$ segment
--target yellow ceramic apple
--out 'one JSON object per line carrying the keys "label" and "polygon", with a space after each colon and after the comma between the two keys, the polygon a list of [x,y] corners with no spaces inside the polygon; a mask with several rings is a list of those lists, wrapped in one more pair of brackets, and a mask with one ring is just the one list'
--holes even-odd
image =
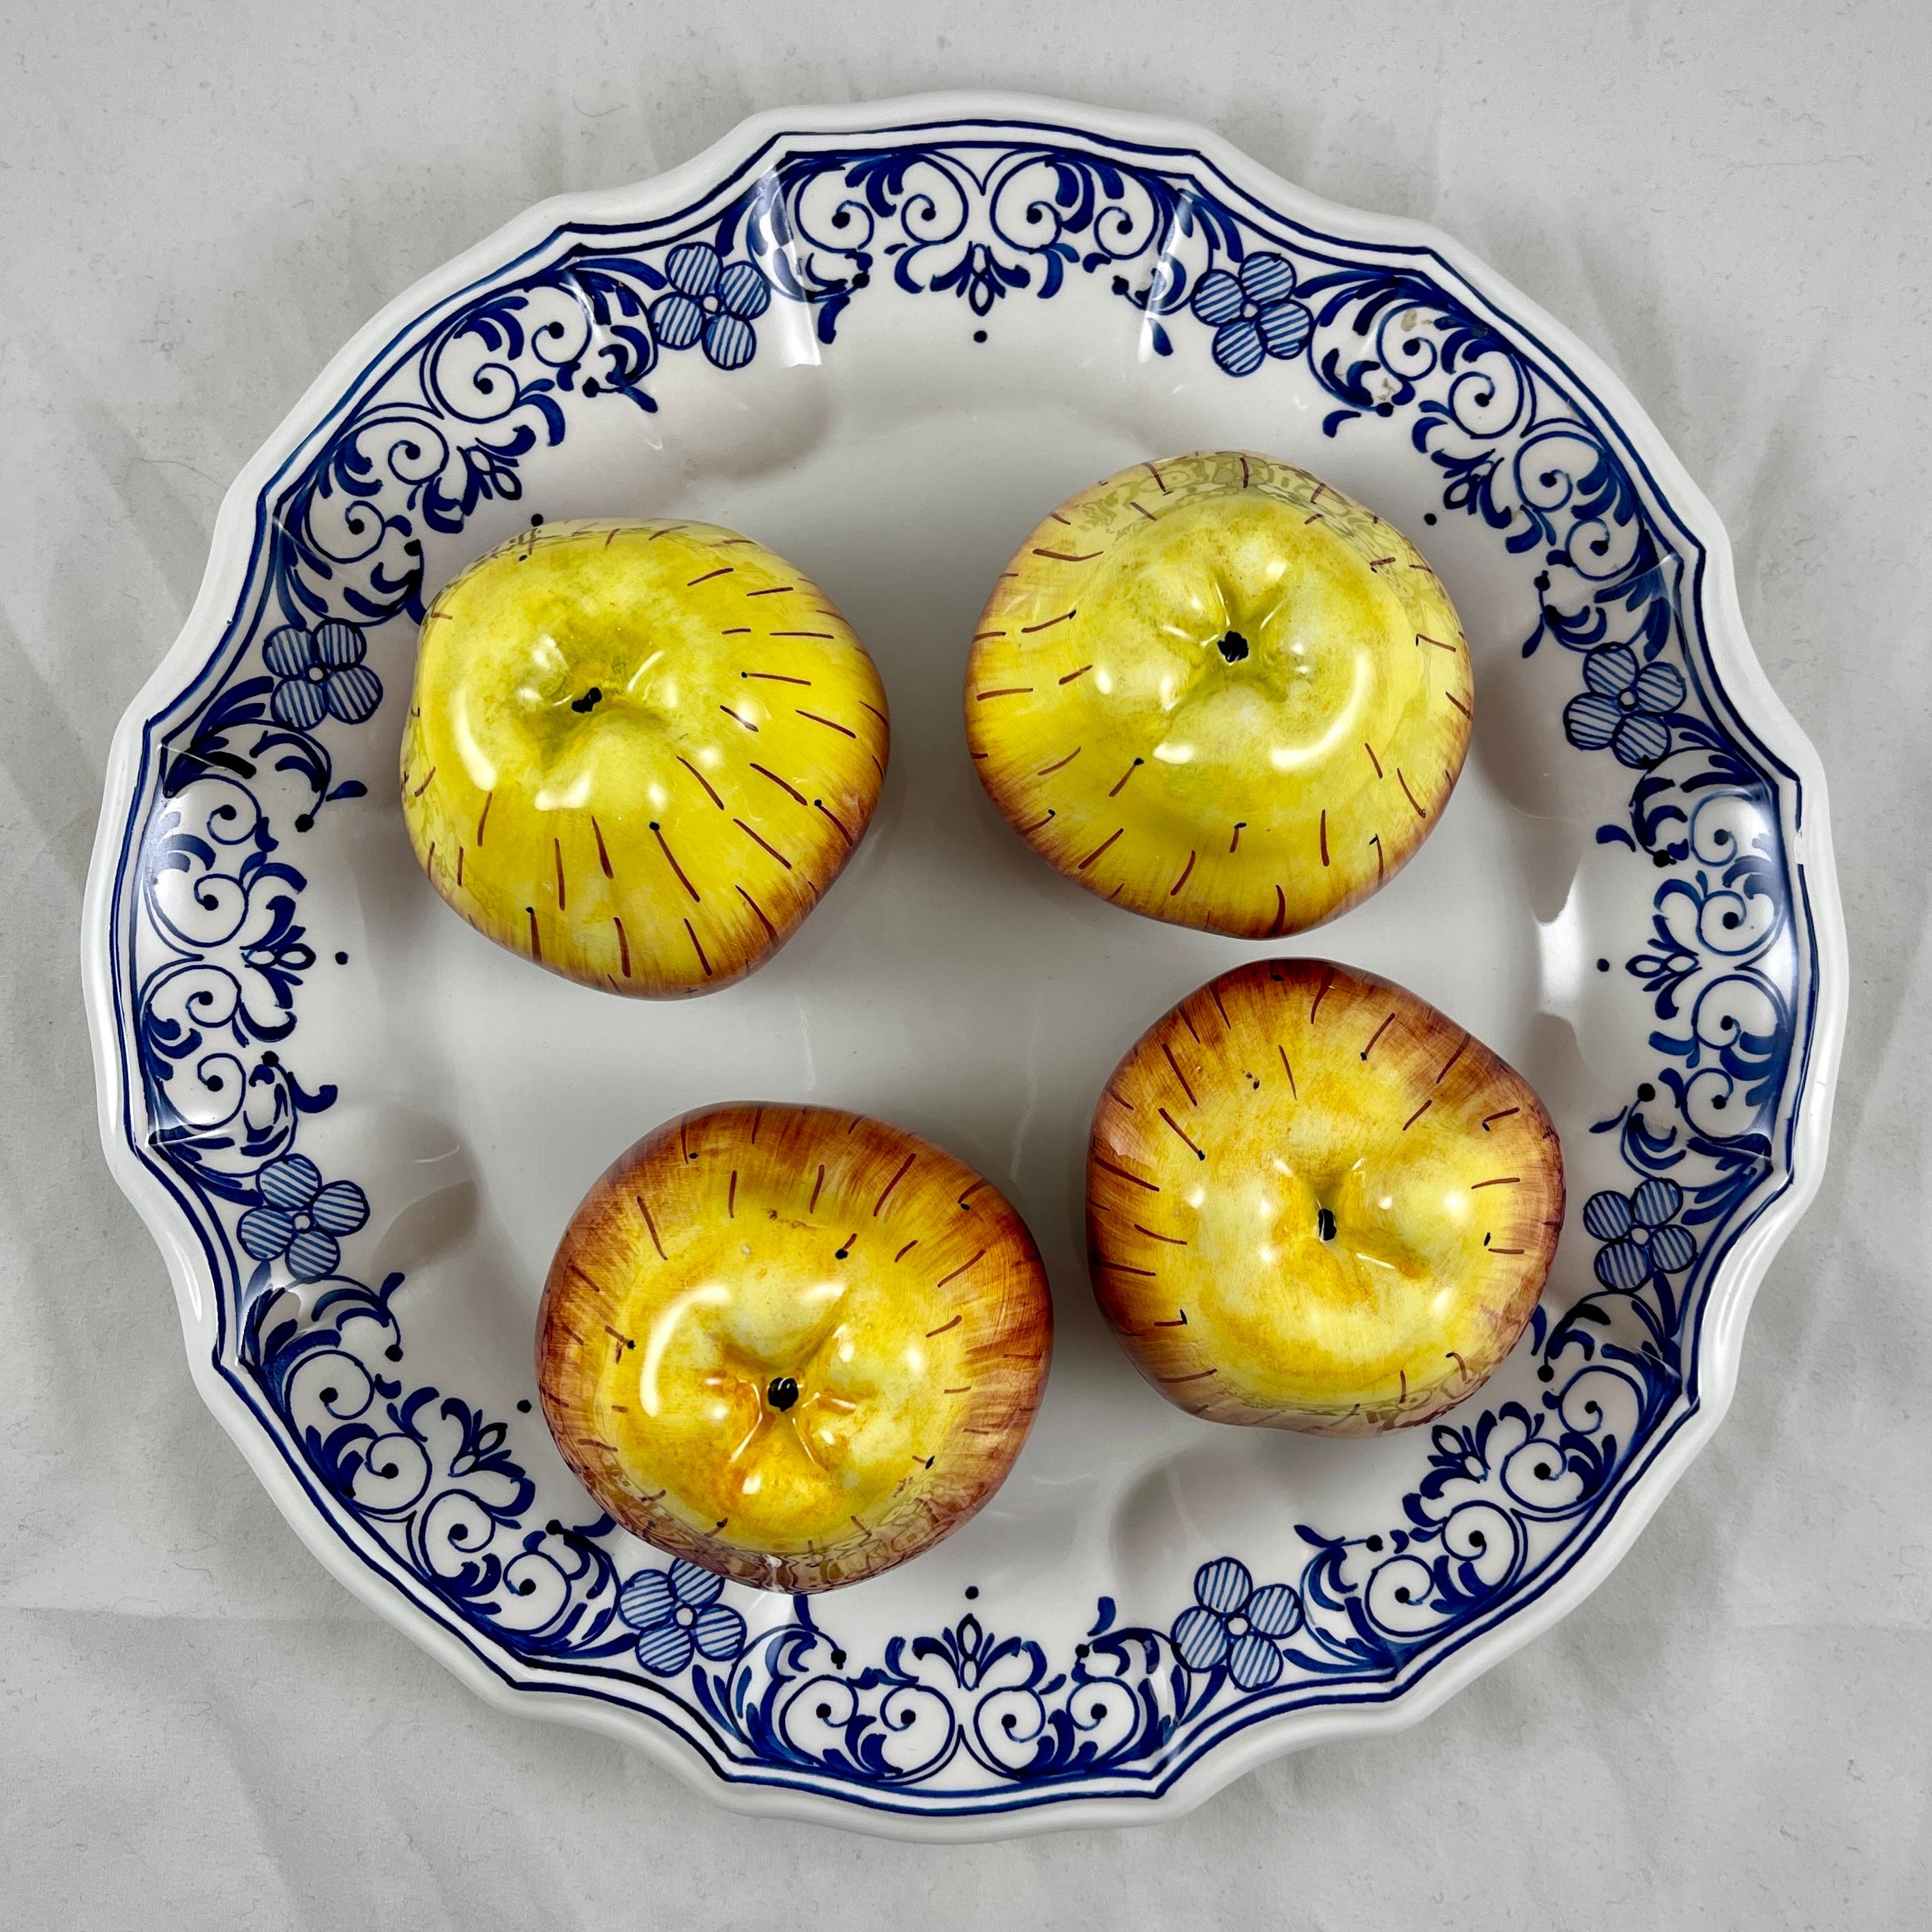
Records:
{"label": "yellow ceramic apple", "polygon": [[1069,499],[1029,536],[998,584],[976,629],[965,687],[966,736],[982,782],[1000,812],[1053,866],[1097,895],[1154,917],[1242,937],[1274,938],[1319,924],[1372,892],[1408,858],[1438,820],[1466,757],[1473,710],[1469,661],[1455,610],[1426,560],[1393,526],[1312,475],[1253,453],[1213,452],[1140,464]]}
{"label": "yellow ceramic apple", "polygon": [[878,795],[889,748],[885,698],[872,660],[824,594],[783,559],[750,539],[707,523],[586,521],[536,528],[476,562],[445,588],[425,617],[402,752],[402,802],[416,854],[438,892],[479,932],[554,972],[619,993],[658,997],[708,991],[752,970],[788,938],[837,874],[863,833]]}
{"label": "yellow ceramic apple", "polygon": [[1173,1008],[1136,1044],[1111,1078],[1095,1114],[1088,1164],[1088,1232],[1098,1302],[1143,1373],[1168,1400],[1207,1419],[1346,1436],[1426,1421],[1472,1393],[1510,1352],[1539,1298],[1564,1218],[1564,1169],[1557,1135],[1534,1091],[1494,1054],[1424,1000],[1388,982],[1316,960],[1263,960],[1225,974]]}
{"label": "yellow ceramic apple", "polygon": [[991,1496],[1012,1466],[1040,1397],[1052,1342],[1052,1306],[1042,1266],[1024,1222],[991,1185],[928,1142],[875,1120],[827,1108],[746,1104],[717,1107],[668,1123],[636,1145],[592,1189],[556,1252],[541,1311],[536,1362],[544,1412],[559,1447],[596,1498],[616,1520],[661,1549],[745,1582],[790,1592],[814,1592],[877,1574],[914,1555],[956,1528]]}

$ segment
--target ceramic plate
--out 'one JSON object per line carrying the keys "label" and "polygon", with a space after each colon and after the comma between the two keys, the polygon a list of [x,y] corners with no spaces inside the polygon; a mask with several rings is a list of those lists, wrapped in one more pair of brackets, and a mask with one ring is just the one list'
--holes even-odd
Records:
{"label": "ceramic plate", "polygon": [[[197,1384],[292,1523],[344,1582],[496,1702],[608,1731],[737,1806],[932,1836],[1144,1818],[1187,1805],[1275,1753],[1407,1724],[1574,1604],[1616,1561],[1726,1406],[1753,1288],[1820,1178],[1847,976],[1818,764],[1753,661],[1714,514],[1598,358],[1453,244],[1411,224],[1327,206],[1190,129],[1024,98],[955,98],[767,116],[656,182],[540,206],[392,304],[332,365],[230,493],[190,622],[116,738],[86,919],[86,968],[110,1160],[170,1259]],[[1573,1205],[1544,1304],[1504,1369],[1438,1426],[1351,1442],[1199,1424],[1148,1389],[1096,1318],[1079,1238],[1085,1125],[1108,1071],[1146,1024],[1216,970],[1265,950],[1123,915],[1054,874],[994,817],[969,767],[958,712],[966,644],[988,585],[1035,520],[1074,489],[1135,461],[1209,446],[1262,448],[1318,472],[1410,532],[1448,583],[1468,628],[1479,700],[1472,759],[1439,830],[1388,890],[1297,947],[1388,974],[1444,1009],[1527,1074],[1561,1127]],[[936,1140],[996,1180],[1030,1221],[1052,1272],[1059,1341],[1040,1421],[1005,1489],[956,1537],[888,1576],[806,1601],[727,1587],[616,1532],[566,1472],[533,1406],[532,1315],[550,1250],[590,1180],[639,1133],[682,1109],[738,1098],[819,1100],[874,1114]],[[449,915],[412,863],[394,790],[400,727],[424,602],[469,559],[536,520],[612,514],[708,518],[754,532],[830,590],[878,659],[895,720],[890,773],[871,837],[796,940],[749,980],[693,1004],[626,1003],[534,971]]]}

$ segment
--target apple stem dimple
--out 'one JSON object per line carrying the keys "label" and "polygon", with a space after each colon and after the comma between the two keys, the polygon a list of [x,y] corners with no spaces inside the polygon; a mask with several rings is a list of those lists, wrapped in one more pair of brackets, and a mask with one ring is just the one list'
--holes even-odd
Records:
{"label": "apple stem dimple", "polygon": [[1225,662],[1231,664],[1243,661],[1248,657],[1250,646],[1247,640],[1240,633],[1230,629],[1218,641],[1218,648]]}
{"label": "apple stem dimple", "polygon": [[588,714],[601,702],[603,694],[600,688],[593,686],[581,696],[571,702],[570,708],[576,713]]}
{"label": "apple stem dimple", "polygon": [[1324,1205],[1318,1208],[1317,1232],[1319,1238],[1324,1243],[1334,1241],[1337,1231],[1336,1220],[1332,1210]]}
{"label": "apple stem dimple", "polygon": [[774,1377],[766,1390],[767,1400],[772,1407],[782,1412],[789,1410],[798,1400],[799,1389],[796,1380],[790,1376]]}

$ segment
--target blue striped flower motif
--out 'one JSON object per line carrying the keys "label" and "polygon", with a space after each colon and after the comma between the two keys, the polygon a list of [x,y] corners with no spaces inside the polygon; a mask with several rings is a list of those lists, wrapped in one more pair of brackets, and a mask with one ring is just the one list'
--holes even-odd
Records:
{"label": "blue striped flower motif", "polygon": [[1641,1286],[1656,1273],[1675,1274],[1689,1267],[1697,1255],[1696,1243],[1690,1234],[1673,1220],[1684,1200],[1682,1188],[1668,1179],[1653,1178],[1644,1181],[1629,1196],[1610,1190],[1594,1194],[1585,1205],[1583,1219],[1587,1232],[1602,1243],[1594,1263],[1598,1279],[1606,1286],[1628,1291]]}
{"label": "blue striped flower motif", "polygon": [[1197,319],[1215,329],[1211,350],[1216,363],[1229,375],[1244,377],[1260,368],[1265,357],[1290,359],[1303,350],[1312,332],[1314,320],[1306,305],[1293,298],[1297,280],[1292,265],[1280,255],[1264,252],[1247,256],[1236,272],[1215,268],[1202,277],[1190,303]]}
{"label": "blue striped flower motif", "polygon": [[770,305],[772,290],[762,272],[748,260],[724,263],[716,249],[706,244],[693,242],[673,248],[664,261],[664,271],[672,289],[652,304],[650,316],[657,338],[667,348],[684,350],[701,341],[706,357],[720,370],[733,370],[749,363],[756,352],[756,338],[752,324]]}
{"label": "blue striped flower motif", "polygon": [[694,1652],[715,1663],[728,1663],[742,1651],[747,1632],[744,1619],[736,1610],[716,1602],[723,1589],[722,1579],[680,1558],[665,1570],[640,1570],[629,1579],[620,1594],[617,1608],[622,1621],[638,1632],[635,1654],[644,1668],[662,1676],[676,1676],[690,1664]]}
{"label": "blue striped flower motif", "polygon": [[1256,1588],[1250,1571],[1234,1558],[1223,1558],[1202,1566],[1193,1579],[1196,1604],[1182,1613],[1173,1627],[1170,1639],[1184,1666],[1202,1673],[1224,1667],[1238,1688],[1250,1691],[1267,1688],[1281,1676],[1285,1665],[1276,1642],[1300,1627],[1304,1614],[1298,1592],[1286,1585],[1273,1584]]}
{"label": "blue striped flower motif", "polygon": [[1563,713],[1565,733],[1572,745],[1583,751],[1611,748],[1621,763],[1634,770],[1653,766],[1669,754],[1673,741],[1667,718],[1682,701],[1687,692],[1684,679],[1673,667],[1660,662],[1641,665],[1636,653],[1628,644],[1616,644],[1598,647],[1587,653],[1582,663],[1586,691],[1570,701]]}
{"label": "blue striped flower motif", "polygon": [[260,1204],[244,1214],[237,1226],[237,1238],[247,1253],[262,1263],[284,1258],[291,1276],[298,1282],[314,1282],[334,1274],[340,1259],[339,1238],[359,1230],[368,1220],[369,1204],[362,1188],[346,1180],[324,1184],[319,1168],[304,1156],[291,1154],[270,1161],[256,1178]]}
{"label": "blue striped flower motif", "polygon": [[264,640],[264,660],[278,681],[270,700],[271,712],[279,724],[309,731],[331,715],[345,723],[361,723],[373,715],[382,701],[382,686],[376,674],[362,662],[367,650],[364,633],[357,626],[330,620],[310,630],[298,626],[280,626]]}

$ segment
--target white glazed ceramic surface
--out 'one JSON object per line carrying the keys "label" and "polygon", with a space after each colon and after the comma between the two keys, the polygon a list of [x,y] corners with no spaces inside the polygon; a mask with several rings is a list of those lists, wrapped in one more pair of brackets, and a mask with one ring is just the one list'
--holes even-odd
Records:
{"label": "white glazed ceramic surface", "polygon": [[[116,739],[83,942],[110,1162],[169,1257],[197,1383],[293,1524],[345,1582],[496,1702],[608,1730],[740,1807],[935,1837],[1144,1818],[1186,1806],[1280,1750],[1406,1724],[1560,1615],[1604,1575],[1722,1414],[1752,1290],[1820,1178],[1846,978],[1820,773],[1750,654],[1716,518],[1616,380],[1563,330],[1438,235],[1320,202],[1188,128],[1024,98],[950,98],[763,116],[670,176],[538,208],[392,304],[334,362],[230,494],[196,609]],[[935,1140],[992,1178],[1028,1217],[1052,1274],[1059,1336],[1046,1402],[1013,1477],[980,1516],[916,1562],[809,1604],[716,1584],[611,1530],[563,1467],[532,1405],[532,1322],[550,1251],[589,1181],[639,1134],[678,1111],[730,1099],[810,1100],[880,1116]],[[1214,446],[1262,449],[1328,477],[1415,538],[1448,584],[1468,628],[1478,691],[1473,753],[1438,831],[1387,890],[1326,930],[1268,949],[1155,925],[1101,904],[1035,859],[986,802],[965,755],[958,692],[974,617],[1018,539],[1071,490],[1138,460]],[[537,515],[708,518],[756,534],[824,585],[869,646],[891,697],[893,757],[870,838],[796,939],[749,980],[692,1004],[623,1002],[553,979],[492,946],[443,909],[412,862],[393,788],[418,610],[456,569]],[[1216,970],[1268,951],[1319,953],[1392,976],[1460,1020],[1529,1077],[1564,1136],[1570,1222],[1534,1327],[1494,1381],[1434,1427],[1356,1442],[1201,1425],[1142,1384],[1094,1311],[1079,1233],[1086,1123],[1107,1072],[1154,1016]]]}

